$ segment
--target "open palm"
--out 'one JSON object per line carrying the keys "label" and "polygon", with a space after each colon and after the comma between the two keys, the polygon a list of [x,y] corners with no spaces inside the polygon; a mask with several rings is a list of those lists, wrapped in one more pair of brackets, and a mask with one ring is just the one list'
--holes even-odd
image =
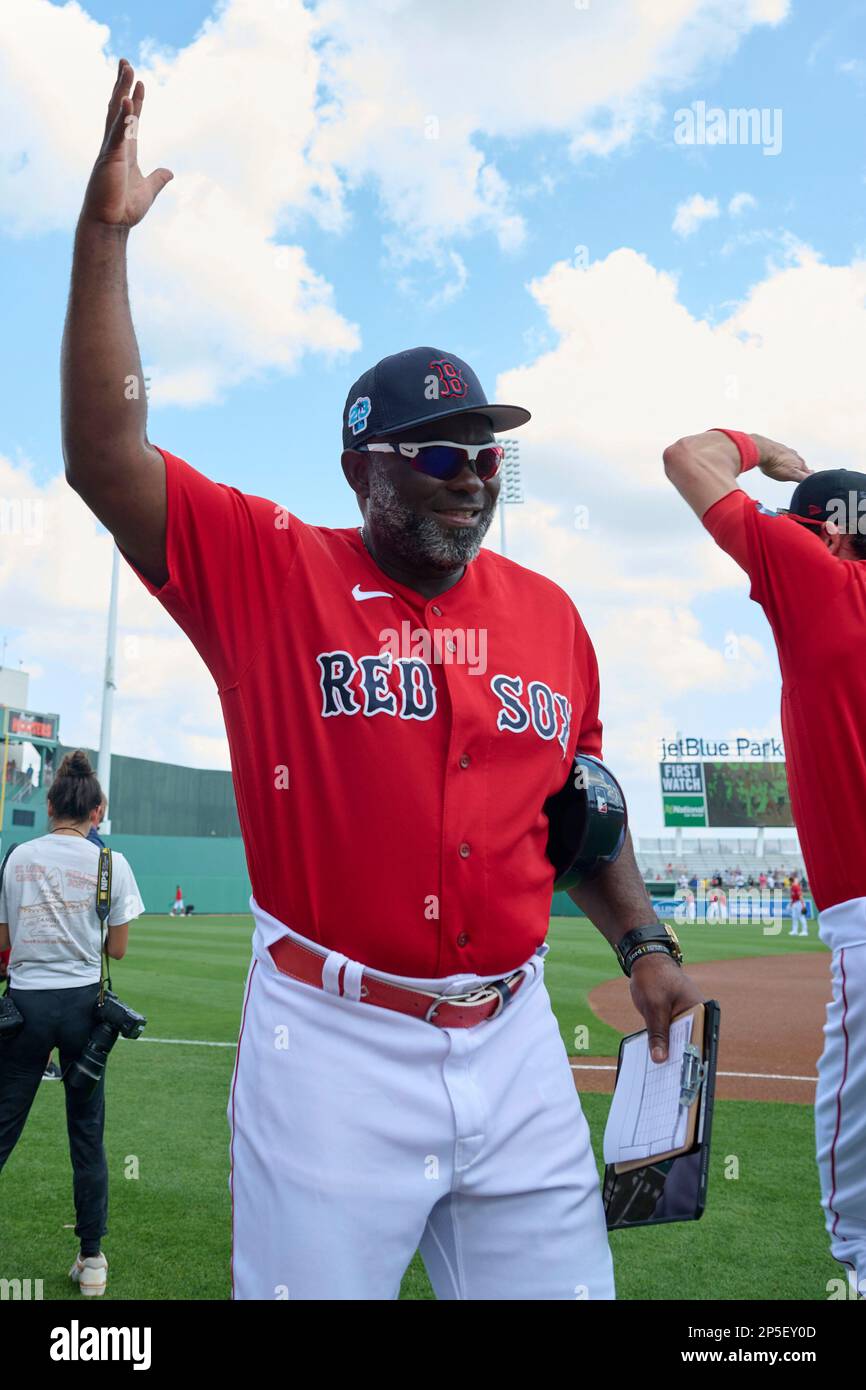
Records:
{"label": "open palm", "polygon": [[87,186],[82,213],[84,218],[109,225],[132,227],[142,220],[160,191],[174,177],[169,169],[158,168],[145,178],[139,168],[137,156],[137,132],[144,96],[144,84],[139,80],[132,91],[133,69],[125,59],[121,59],[115,84],[108,106],[103,143]]}

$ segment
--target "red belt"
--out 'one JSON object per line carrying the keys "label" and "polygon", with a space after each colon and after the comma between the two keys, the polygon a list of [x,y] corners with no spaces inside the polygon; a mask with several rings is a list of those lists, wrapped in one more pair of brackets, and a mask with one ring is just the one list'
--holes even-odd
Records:
{"label": "red belt", "polygon": [[[525,979],[525,971],[521,969],[507,978],[483,985],[465,994],[445,996],[411,987],[396,985],[365,972],[361,976],[360,1001],[413,1016],[443,1028],[466,1028],[497,1016],[509,1003]],[[286,936],[281,938],[268,948],[277,968],[281,973],[321,989],[324,955]],[[338,979],[339,993],[343,995],[344,965],[340,970]]]}

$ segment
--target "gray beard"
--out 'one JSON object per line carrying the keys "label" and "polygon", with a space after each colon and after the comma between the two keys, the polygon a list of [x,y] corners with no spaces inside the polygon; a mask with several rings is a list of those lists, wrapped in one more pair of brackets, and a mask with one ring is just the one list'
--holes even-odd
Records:
{"label": "gray beard", "polygon": [[413,567],[426,567],[447,571],[475,560],[493,519],[494,506],[482,511],[476,526],[470,529],[452,529],[428,516],[420,517],[402,501],[390,479],[378,467],[371,467],[369,473],[370,494],[365,515],[377,531],[387,537],[389,546],[399,557]]}

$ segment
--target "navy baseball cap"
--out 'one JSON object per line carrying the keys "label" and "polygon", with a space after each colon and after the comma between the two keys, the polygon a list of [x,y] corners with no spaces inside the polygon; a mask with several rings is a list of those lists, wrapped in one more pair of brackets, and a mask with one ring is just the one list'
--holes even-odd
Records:
{"label": "navy baseball cap", "polygon": [[866,474],[846,469],[830,469],[818,471],[798,484],[791,498],[788,514],[795,519],[818,527],[829,520],[839,523],[841,519],[846,522],[841,529],[857,532],[860,513],[860,501],[866,498]]}
{"label": "navy baseball cap", "polygon": [[392,434],[438,419],[478,411],[488,417],[495,432],[506,431],[526,423],[531,413],[522,407],[488,403],[478,378],[466,362],[453,354],[431,347],[417,347],[388,356],[366,371],[351,387],[344,406],[342,436],[344,449],[351,449],[370,439]]}

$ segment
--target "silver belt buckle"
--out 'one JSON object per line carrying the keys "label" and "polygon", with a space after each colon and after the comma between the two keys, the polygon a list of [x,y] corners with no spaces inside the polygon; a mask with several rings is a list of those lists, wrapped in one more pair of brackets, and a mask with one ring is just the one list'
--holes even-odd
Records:
{"label": "silver belt buckle", "polygon": [[[502,979],[479,987],[474,990],[461,994],[435,996],[425,1015],[425,1021],[432,1022],[438,1007],[444,1003],[464,1003],[472,1007],[486,1002],[494,995],[497,999],[497,1006],[490,1019],[498,1017],[514,995],[506,980]],[[509,979],[522,975],[523,971],[516,971]]]}
{"label": "silver belt buckle", "polygon": [[489,997],[493,990],[493,985],[483,985],[474,990],[459,994],[433,996],[433,1000],[425,1015],[425,1021],[432,1022],[434,1016],[440,1005],[445,1003],[468,1004],[473,1005],[484,1001],[485,997]]}

